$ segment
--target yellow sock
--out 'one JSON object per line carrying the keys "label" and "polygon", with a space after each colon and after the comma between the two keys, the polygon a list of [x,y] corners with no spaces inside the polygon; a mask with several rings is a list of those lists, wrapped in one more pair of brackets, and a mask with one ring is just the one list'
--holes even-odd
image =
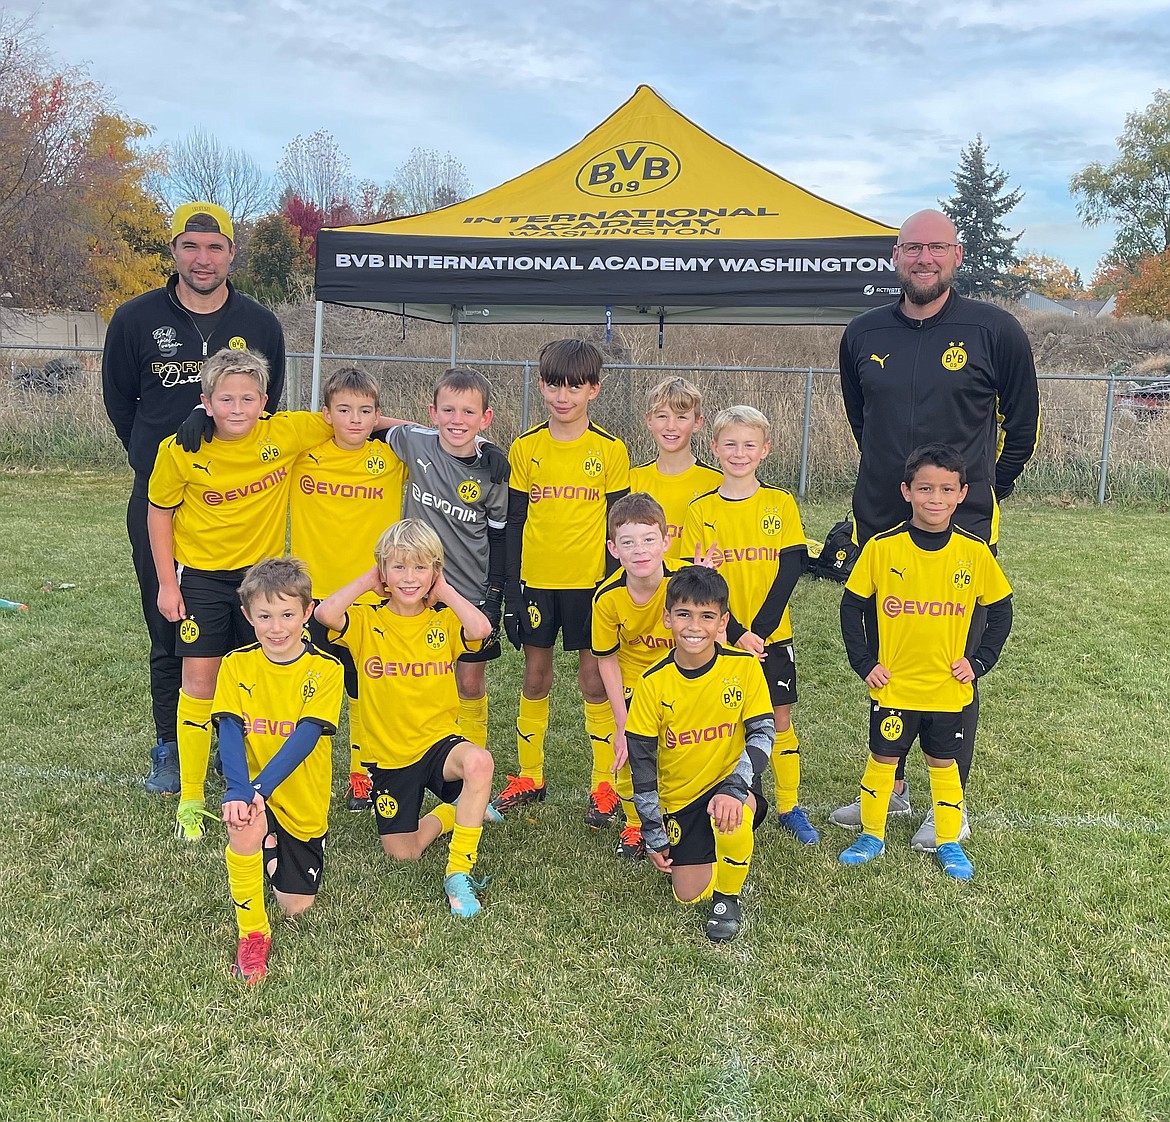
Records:
{"label": "yellow sock", "polygon": [[800,772],[799,742],[793,726],[786,730],[777,732],[771,759],[775,780],[776,809],[778,814],[784,814],[793,809],[798,803]]}
{"label": "yellow sock", "polygon": [[470,874],[476,863],[478,855],[478,846],[482,830],[481,826],[470,827],[454,823],[445,875],[460,873]]}
{"label": "yellow sock", "polygon": [[179,753],[181,786],[180,801],[194,800],[203,801],[212,737],[211,714],[214,699],[192,698],[180,689],[177,710],[177,741]]}
{"label": "yellow sock", "polygon": [[445,803],[441,803],[427,813],[437,818],[441,825],[440,836],[452,831],[455,827],[455,819],[456,809],[453,804]]}
{"label": "yellow sock", "polygon": [[754,813],[746,803],[743,809],[743,820],[740,826],[729,834],[721,833],[712,826],[715,834],[715,861],[713,881],[713,890],[725,895],[738,896],[747,877],[754,845]]}
{"label": "yellow sock", "polygon": [[704,890],[695,898],[688,900],[683,900],[672,887],[672,893],[677,903],[685,905],[696,905],[711,898],[715,890],[715,883],[713,877]]}
{"label": "yellow sock", "polygon": [[612,709],[608,702],[592,703],[586,701],[584,704],[585,726],[592,754],[592,769],[590,789],[597,790],[602,783],[613,785],[613,776],[611,770],[614,760],[614,738],[616,730]]}
{"label": "yellow sock", "polygon": [[928,767],[932,798],[934,802],[936,845],[941,845],[958,840],[962,822],[963,790],[956,763],[952,760],[946,767]]}
{"label": "yellow sock", "polygon": [[521,776],[532,778],[537,787],[543,784],[544,740],[549,722],[549,697],[533,700],[521,695],[518,718],[516,724],[518,757]]}
{"label": "yellow sock", "polygon": [[270,937],[271,931],[264,900],[263,854],[259,851],[253,855],[243,856],[236,853],[229,846],[225,848],[225,860],[227,868],[230,894],[233,901],[237,926],[240,939],[257,931]]}
{"label": "yellow sock", "polygon": [[486,695],[476,699],[460,699],[458,721],[461,734],[466,741],[481,747],[486,747],[488,726],[488,700]]}
{"label": "yellow sock", "polygon": [[634,805],[632,775],[627,762],[619,771],[612,781],[621,800],[627,826],[641,827],[641,820]]}
{"label": "yellow sock", "polygon": [[364,735],[364,729],[361,720],[361,709],[358,697],[348,696],[350,737],[350,773],[360,773],[366,771],[361,759],[363,753]]}
{"label": "yellow sock", "polygon": [[896,763],[881,763],[870,754],[862,779],[860,792],[862,828],[864,832],[883,840],[887,821],[891,793],[893,789],[897,767]]}

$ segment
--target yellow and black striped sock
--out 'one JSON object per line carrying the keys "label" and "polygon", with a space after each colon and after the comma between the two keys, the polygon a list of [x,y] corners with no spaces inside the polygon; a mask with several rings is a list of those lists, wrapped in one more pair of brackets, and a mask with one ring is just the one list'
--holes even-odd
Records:
{"label": "yellow and black striped sock", "polygon": [[590,789],[597,790],[603,782],[612,785],[613,777],[611,770],[614,760],[614,739],[616,728],[612,709],[608,702],[592,703],[585,701],[584,706],[585,727],[592,755],[592,767]]}
{"label": "yellow and black striped sock", "polygon": [[180,689],[177,710],[177,740],[179,755],[181,787],[180,801],[198,800],[201,804],[204,799],[206,778],[211,748],[212,734],[211,714],[213,706],[213,699],[192,698]]}
{"label": "yellow and black striped sock", "polygon": [[477,861],[478,855],[478,846],[482,832],[482,826],[464,826],[456,822],[453,829],[445,875],[449,876],[455,873],[471,873]]}
{"label": "yellow and black striped sock", "polygon": [[461,734],[465,740],[479,747],[486,747],[488,731],[488,700],[486,694],[482,697],[474,699],[460,699],[458,721]]}
{"label": "yellow and black striped sock", "polygon": [[891,794],[894,785],[897,763],[881,763],[870,754],[860,787],[860,801],[862,828],[864,832],[883,840],[885,832]]}
{"label": "yellow and black striped sock", "polygon": [[928,767],[932,798],[934,803],[936,846],[958,841],[962,823],[963,790],[956,762],[951,761],[946,767]]}
{"label": "yellow and black striped sock", "polygon": [[738,896],[748,875],[754,844],[754,814],[750,806],[745,804],[743,808],[743,821],[737,829],[728,834],[720,833],[712,823],[715,839],[715,861],[713,883],[714,891],[731,896]]}
{"label": "yellow and black striped sock", "polygon": [[775,781],[776,810],[780,814],[786,813],[796,806],[799,798],[800,768],[799,741],[791,724],[787,730],[777,732],[771,758]]}
{"label": "yellow and black striped sock", "polygon": [[263,854],[259,851],[247,856],[237,854],[228,845],[225,852],[230,894],[234,905],[235,917],[240,939],[257,931],[270,937],[271,931],[264,900]]}
{"label": "yellow and black striped sock", "polygon": [[549,722],[549,696],[534,700],[521,695],[516,726],[518,759],[521,776],[531,778],[538,787],[544,783],[543,765],[544,759],[544,741]]}

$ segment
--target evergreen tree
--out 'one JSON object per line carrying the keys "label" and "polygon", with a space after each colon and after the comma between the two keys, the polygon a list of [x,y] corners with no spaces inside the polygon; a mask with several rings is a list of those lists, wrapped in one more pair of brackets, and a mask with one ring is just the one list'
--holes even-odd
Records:
{"label": "evergreen tree", "polygon": [[1011,237],[1001,220],[1023,199],[1021,188],[1005,190],[1008,174],[987,159],[987,146],[980,134],[961,151],[959,166],[952,178],[957,194],[949,200],[940,200],[941,208],[954,223],[964,248],[963,264],[955,277],[954,286],[961,294],[984,298],[994,296],[1016,297],[1024,288],[1024,279],[1008,271],[1019,262],[1015,248],[1023,232]]}

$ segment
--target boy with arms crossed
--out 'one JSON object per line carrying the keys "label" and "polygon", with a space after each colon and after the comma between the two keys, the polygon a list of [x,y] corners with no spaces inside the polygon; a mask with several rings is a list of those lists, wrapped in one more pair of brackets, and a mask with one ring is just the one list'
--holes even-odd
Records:
{"label": "boy with arms crossed", "polygon": [[[318,602],[343,585],[366,564],[382,531],[401,517],[406,468],[398,456],[379,442],[370,443],[371,434],[381,419],[378,384],[371,375],[353,366],[335,370],[322,382],[323,416],[333,429],[332,439],[303,452],[294,464],[290,503],[291,553],[306,560],[313,582],[313,594]],[[309,629],[316,645],[339,657],[345,672],[345,689],[349,701],[350,763],[345,805],[353,813],[370,809],[369,777],[360,763],[363,743],[357,673],[348,650],[328,644],[324,628],[310,617]],[[371,592],[361,602],[377,602]]]}
{"label": "boy with arms crossed", "polygon": [[[505,570],[505,528],[508,506],[508,460],[501,449],[479,438],[492,420],[490,380],[476,371],[457,367],[446,370],[436,383],[429,412],[433,428],[409,424],[395,425],[385,438],[409,471],[404,507],[405,515],[428,523],[443,544],[445,578],[464,596],[481,608],[496,632],[500,624]],[[459,726],[470,743],[487,744],[488,704],[485,665],[502,654],[497,632],[482,648],[459,657],[455,672],[460,701]]]}
{"label": "boy with arms crossed", "polygon": [[[461,653],[478,649],[493,631],[488,618],[444,579],[442,546],[432,528],[416,519],[404,519],[386,530],[375,547],[376,566],[337,591],[315,608],[316,619],[329,628],[331,640],[349,649],[359,670],[366,742],[363,763],[370,772],[376,825],[385,853],[396,860],[417,860],[441,834],[452,832],[443,886],[453,915],[469,919],[481,910],[477,894],[487,883],[472,877],[491,790],[494,763],[488,751],[467,741],[458,729],[459,702],[453,667]],[[424,794],[429,788],[441,803],[420,819]],[[383,602],[370,605],[355,602],[371,591]]]}
{"label": "boy with arms crossed", "polygon": [[739,894],[749,871],[756,827],[764,820],[768,806],[758,782],[771,752],[775,729],[771,703],[760,661],[749,652],[729,650],[716,641],[728,622],[728,585],[715,570],[693,564],[672,576],[666,588],[664,621],[673,635],[675,650],[642,675],[635,689],[625,732],[635,796],[648,857],[658,869],[670,874],[675,898],[684,903],[713,899],[705,933],[712,942],[726,942],[738,935],[741,919]]}
{"label": "boy with arms crossed", "polygon": [[717,470],[697,460],[691,448],[692,435],[701,428],[703,421],[701,392],[692,383],[681,377],[670,377],[660,382],[649,391],[647,399],[646,423],[658,450],[656,459],[630,469],[630,490],[649,493],[662,505],[666,518],[667,558],[682,558],[681,534],[687,508],[694,499],[717,488],[722,480]]}
{"label": "boy with arms crossed", "polygon": [[525,669],[517,723],[518,776],[512,776],[493,804],[500,814],[545,798],[544,741],[549,721],[549,696],[553,679],[553,647],[560,630],[563,650],[579,652],[578,684],[584,699],[585,725],[593,755],[590,798],[585,813],[585,823],[596,828],[612,823],[619,811],[619,800],[609,781],[613,765],[612,718],[595,656],[591,653],[590,617],[592,594],[607,571],[606,518],[609,507],[629,489],[629,458],[623,442],[589,421],[589,404],[599,394],[602,357],[594,345],[567,338],[546,344],[540,354],[540,392],[549,414],[548,420],[516,438],[508,452],[511,470],[507,532],[507,575],[505,628],[510,642],[524,651]]}
{"label": "boy with arms crossed", "polygon": [[265,977],[272,933],[263,899],[266,878],[284,914],[294,917],[312,906],[322,881],[331,773],[331,735],[337,730],[344,677],[338,660],[302,640],[302,631],[312,611],[311,583],[306,565],[294,557],[264,559],[247,571],[238,591],[243,612],[255,631],[257,642],[227,654],[220,665],[212,708],[226,783],[222,814],[229,831],[225,858],[239,939],[233,974],[250,985]]}
{"label": "boy with arms crossed", "polygon": [[633,492],[616,501],[610,512],[607,548],[622,566],[602,583],[594,595],[592,613],[592,647],[613,715],[614,726],[613,739],[617,790],[627,820],[617,847],[618,856],[635,861],[645,857],[640,821],[632,799],[633,787],[627,760],[625,729],[628,708],[636,681],[675,644],[664,617],[667,581],[684,566],[684,561],[667,561],[667,521],[662,506],[646,492]]}
{"label": "boy with arms crossed", "polygon": [[269,375],[265,358],[248,350],[222,349],[205,362],[200,373],[203,405],[212,425],[213,438],[189,453],[172,437],[161,442],[149,485],[148,533],[159,585],[158,610],[177,627],[177,653],[183,658],[177,729],[181,787],[175,836],[194,842],[203,836],[202,817],[216,818],[204,810],[204,788],[212,738],[211,711],[220,659],[231,650],[254,641],[255,635],[241,611],[238,589],[247,569],[262,558],[283,554],[292,465],[298,453],[327,439],[332,429],[320,414],[302,412],[263,414]]}
{"label": "boy with arms crossed", "polygon": [[[882,855],[888,806],[898,763],[917,737],[926,756],[934,809],[938,861],[948,877],[971,880],[974,869],[958,841],[962,820],[963,789],[954,756],[966,733],[962,713],[973,697],[973,682],[994,667],[1012,625],[1011,588],[985,541],[952,524],[953,513],[967,495],[966,469],[957,451],[944,444],[928,444],[914,450],[906,463],[901,489],[913,512],[910,521],[871,538],[864,547],[844,590],[840,612],[842,632],[850,664],[870,688],[870,758],[861,783],[862,834],[840,856],[841,864],[862,864]],[[987,626],[974,656],[963,657],[976,604],[987,605]],[[875,659],[866,642],[864,615],[877,604],[878,655]]]}
{"label": "boy with arms crossed", "polygon": [[789,600],[807,561],[807,548],[799,511],[791,493],[761,482],[756,473],[770,450],[768,419],[757,409],[741,405],[722,410],[713,421],[712,450],[723,472],[719,488],[700,497],[689,506],[684,525],[682,547],[684,557],[715,548],[722,560],[720,570],[729,585],[731,618],[727,635],[731,643],[760,657],[774,708],[776,739],[772,760],[779,825],[803,844],[812,845],[820,839],[799,802],[800,763],[799,744],[791,719],[791,709],[798,696]]}

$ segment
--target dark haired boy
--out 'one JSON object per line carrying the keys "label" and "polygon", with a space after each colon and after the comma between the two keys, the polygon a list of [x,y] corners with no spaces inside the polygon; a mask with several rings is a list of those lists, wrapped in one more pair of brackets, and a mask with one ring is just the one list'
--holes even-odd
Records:
{"label": "dark haired boy", "polygon": [[549,721],[549,697],[553,680],[553,648],[559,630],[564,651],[579,651],[578,684],[584,699],[585,723],[593,754],[591,790],[584,821],[595,828],[610,824],[619,815],[620,801],[609,780],[613,763],[612,718],[596,659],[591,651],[591,603],[593,592],[610,567],[606,546],[606,517],[610,505],[629,490],[629,457],[624,442],[589,421],[589,405],[600,392],[602,357],[596,347],[582,340],[564,339],[545,344],[539,356],[539,388],[549,419],[521,435],[511,445],[506,561],[507,570],[505,627],[509,640],[524,651],[525,669],[517,723],[518,775],[512,776],[493,804],[501,814],[545,798],[544,741]]}
{"label": "dark haired boy", "polygon": [[[915,448],[906,463],[901,490],[912,511],[910,520],[867,541],[846,585],[840,611],[842,633],[850,664],[870,688],[870,757],[861,784],[860,807],[863,833],[838,858],[843,865],[863,864],[883,854],[887,811],[898,763],[918,738],[928,763],[937,843],[936,856],[945,874],[956,879],[971,880],[974,868],[959,843],[964,795],[954,754],[974,728],[964,729],[963,710],[972,700],[974,681],[987,673],[997,662],[1012,624],[1011,588],[985,541],[952,524],[953,513],[967,495],[966,469],[959,453],[943,443]],[[970,658],[964,656],[976,604],[987,606],[987,625],[977,650]],[[864,619],[867,610],[877,618],[878,657],[868,649]]]}
{"label": "dark haired boy", "polygon": [[750,868],[755,828],[763,821],[768,807],[759,783],[775,738],[773,707],[761,665],[752,653],[729,649],[716,642],[729,621],[727,581],[712,568],[687,566],[670,578],[666,591],[664,620],[674,638],[674,651],[643,674],[635,689],[625,732],[636,803],[647,854],[657,868],[670,874],[675,898],[684,903],[713,899],[705,933],[712,942],[727,942],[738,934],[741,917],[739,894]]}

